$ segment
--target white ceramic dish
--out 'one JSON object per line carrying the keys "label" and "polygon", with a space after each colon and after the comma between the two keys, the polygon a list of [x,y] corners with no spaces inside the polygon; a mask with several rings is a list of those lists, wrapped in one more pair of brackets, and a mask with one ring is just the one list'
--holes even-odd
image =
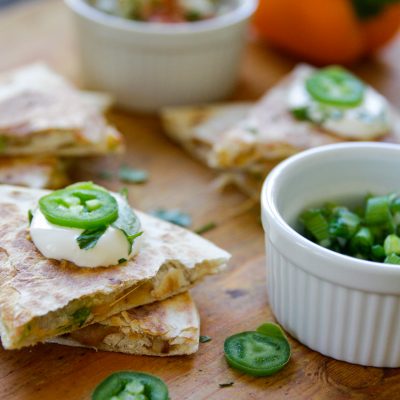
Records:
{"label": "white ceramic dish", "polygon": [[400,267],[355,259],[323,248],[311,242],[296,232],[298,214],[306,208],[315,205],[320,205],[329,200],[360,199],[367,193],[386,194],[390,192],[400,192],[400,145],[370,143],[353,143],[326,146],[303,152],[286,160],[272,171],[264,184],[262,194],[262,217],[266,238],[269,300],[276,318],[290,334],[309,347],[327,356],[357,364],[381,367],[400,367]]}
{"label": "white ceramic dish", "polygon": [[84,83],[92,89],[107,91],[114,95],[119,105],[131,109],[147,112],[154,112],[164,106],[215,101],[222,99],[231,93],[237,80],[240,58],[244,45],[248,20],[256,8],[257,0],[237,0],[239,5],[232,10],[218,17],[193,23],[172,24],[152,23],[132,21],[103,13],[82,0],[65,0],[66,4],[71,8],[75,17]]}

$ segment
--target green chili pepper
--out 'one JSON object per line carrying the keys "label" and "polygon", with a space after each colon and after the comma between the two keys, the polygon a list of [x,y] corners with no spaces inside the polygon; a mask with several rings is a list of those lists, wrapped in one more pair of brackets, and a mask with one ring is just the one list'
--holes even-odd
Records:
{"label": "green chili pepper", "polygon": [[57,225],[76,228],[87,229],[91,229],[109,225],[117,219],[118,215],[118,204],[114,197],[102,188],[89,182],[85,182],[78,184],[72,185],[60,190],[55,191],[43,197],[39,201],[39,208],[49,222]]}
{"label": "green chili pepper", "polygon": [[169,400],[168,388],[162,380],[157,377],[145,373],[129,371],[121,371],[112,374],[97,386],[92,395],[92,400]]}
{"label": "green chili pepper", "polygon": [[229,337],[225,340],[224,347],[225,356],[229,365],[234,368],[249,375],[256,376],[266,376],[274,374],[284,367],[290,359],[291,351],[290,346],[286,337],[280,327],[271,323],[261,325],[256,331],[247,331]]}
{"label": "green chili pepper", "polygon": [[306,82],[306,89],[315,100],[329,105],[343,107],[354,107],[360,104],[363,99],[365,88],[364,84],[357,78],[349,72],[342,68],[337,66],[333,66],[322,69],[313,74]]}

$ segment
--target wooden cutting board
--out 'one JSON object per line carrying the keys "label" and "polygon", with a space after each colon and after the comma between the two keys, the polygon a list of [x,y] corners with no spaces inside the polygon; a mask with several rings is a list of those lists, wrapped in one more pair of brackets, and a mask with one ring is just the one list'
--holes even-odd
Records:
{"label": "wooden cutting board", "polygon": [[[129,185],[130,198],[135,207],[147,210],[158,206],[179,208],[192,214],[195,228],[211,221],[217,222],[218,227],[205,236],[233,254],[230,271],[219,276],[209,278],[192,291],[202,317],[202,334],[212,336],[212,341],[201,345],[198,353],[192,356],[171,358],[140,357],[52,345],[41,345],[18,351],[0,351],[0,400],[62,400],[89,399],[93,387],[110,373],[119,370],[139,370],[159,375],[169,386],[173,400],[230,399],[240,400],[257,399],[400,399],[400,369],[382,369],[361,367],[330,359],[308,349],[292,339],[293,356],[287,367],[277,375],[265,378],[247,377],[228,368],[223,357],[222,344],[227,336],[240,331],[252,329],[264,321],[273,320],[267,297],[263,233],[260,222],[259,207],[250,203],[234,187],[220,194],[212,185],[214,173],[193,160],[163,135],[158,118],[115,112],[109,117],[126,136],[129,150],[123,157],[86,160],[75,162],[73,174],[76,180],[93,179],[115,190],[122,186],[116,181],[102,181],[97,178],[100,171],[116,170],[122,163],[149,170],[152,178],[146,185]],[[66,7],[58,0],[34,0],[0,11],[0,71],[37,60],[44,60],[60,72],[79,84],[78,63],[74,45],[73,30]],[[294,65],[294,61],[283,57],[250,39],[243,62],[241,77],[234,99],[256,99]],[[378,88],[400,107],[400,37],[376,59],[356,66],[355,72]],[[220,389],[219,384],[233,381],[233,386]]]}

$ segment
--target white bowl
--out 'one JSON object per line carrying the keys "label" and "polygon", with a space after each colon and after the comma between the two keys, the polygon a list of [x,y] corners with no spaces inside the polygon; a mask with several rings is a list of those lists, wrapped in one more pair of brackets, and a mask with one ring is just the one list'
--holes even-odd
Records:
{"label": "white bowl", "polygon": [[262,192],[262,219],[266,237],[269,300],[276,318],[290,334],[309,347],[327,356],[357,364],[380,367],[400,367],[400,266],[364,261],[331,251],[309,241],[296,231],[298,217],[301,211],[311,206],[320,205],[327,201],[362,198],[369,192],[376,194],[386,194],[390,192],[400,192],[400,145],[370,143],[351,143],[326,146],[303,152],[284,161],[272,171],[264,184]]}
{"label": "white bowl", "polygon": [[237,7],[223,15],[204,21],[176,24],[151,23],[132,21],[103,13],[82,0],[65,0],[75,16],[84,82],[89,88],[107,91],[113,94],[120,105],[126,108],[147,112],[153,112],[165,106],[216,101],[228,96],[232,91],[237,80],[241,54],[244,46],[248,21],[257,6],[257,0],[240,0]]}

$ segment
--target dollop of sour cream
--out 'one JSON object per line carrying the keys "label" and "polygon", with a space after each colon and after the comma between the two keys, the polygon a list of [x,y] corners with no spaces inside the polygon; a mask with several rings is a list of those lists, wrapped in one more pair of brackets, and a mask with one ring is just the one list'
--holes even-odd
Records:
{"label": "dollop of sour cream", "polygon": [[[135,256],[139,251],[141,245],[143,234],[134,240],[131,253],[129,255],[129,244],[126,237],[122,231],[111,226],[109,226],[93,248],[85,250],[80,248],[76,239],[85,231],[82,229],[73,228],[56,225],[49,222],[38,207],[34,212],[30,227],[30,235],[33,242],[39,251],[47,258],[69,261],[80,267],[94,268],[97,267],[105,267],[117,265],[122,259],[127,260]],[[119,205],[122,200],[115,196]]]}
{"label": "dollop of sour cream", "polygon": [[366,140],[377,138],[389,132],[391,128],[391,123],[390,108],[387,100],[370,86],[366,86],[364,96],[362,103],[355,107],[348,108],[325,105],[314,100],[307,90],[305,85],[305,81],[308,77],[303,76],[296,79],[291,86],[288,96],[288,106],[290,110],[301,109],[306,108],[308,118],[326,130],[345,138],[352,139]]}

